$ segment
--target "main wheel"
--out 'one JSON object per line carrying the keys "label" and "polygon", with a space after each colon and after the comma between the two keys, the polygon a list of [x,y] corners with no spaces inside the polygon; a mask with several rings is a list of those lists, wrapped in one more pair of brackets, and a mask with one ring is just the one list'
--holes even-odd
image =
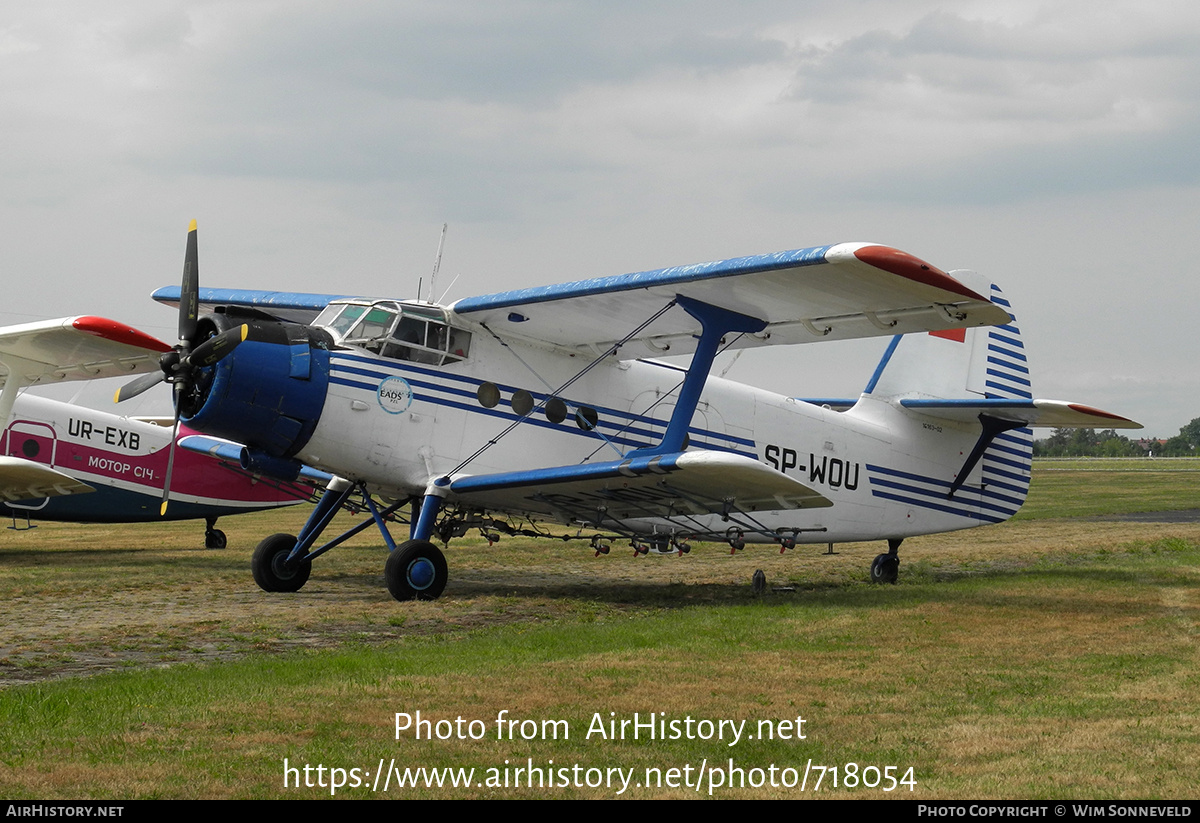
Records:
{"label": "main wheel", "polygon": [[426,541],[410,540],[398,546],[389,556],[385,566],[385,578],[389,592],[397,601],[420,600],[432,600],[438,598],[443,591],[448,579],[448,567],[443,553],[434,545]]}
{"label": "main wheel", "polygon": [[296,544],[296,537],[286,534],[275,534],[260,542],[253,553],[251,564],[255,582],[266,592],[296,592],[304,586],[311,574],[311,561],[286,564],[286,559]]}
{"label": "main wheel", "polygon": [[870,578],[873,583],[884,584],[896,584],[898,576],[899,557],[889,554],[879,554],[872,563],[870,570]]}

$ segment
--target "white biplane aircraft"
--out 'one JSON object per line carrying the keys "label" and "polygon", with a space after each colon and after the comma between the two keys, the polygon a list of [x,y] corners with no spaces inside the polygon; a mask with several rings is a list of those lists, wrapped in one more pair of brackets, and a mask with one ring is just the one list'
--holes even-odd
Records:
{"label": "white biplane aircraft", "polygon": [[[1034,399],[1017,323],[997,286],[968,286],[972,272],[948,274],[896,248],[846,243],[487,295],[440,306],[430,302],[198,288],[195,222],[186,252],[183,286],[160,289],[154,299],[180,307],[180,344],[162,358],[161,373],[136,380],[117,393],[119,401],[164,380],[175,384],[178,413],[191,428],[232,441],[243,465],[292,475],[302,463],[336,475],[298,537],[274,534],[260,543],[251,562],[256,581],[266,591],[297,591],[308,579],[313,559],[375,522],[391,551],[384,570],[389,591],[397,600],[437,598],[447,584],[447,560],[433,543],[466,533],[540,535],[589,540],[599,555],[617,538],[631,540],[635,552],[687,550],[687,539],[724,540],[736,551],[748,542],[773,543],[783,551],[801,543],[887,540],[889,550],[871,563],[873,581],[895,582],[903,538],[1003,521],[1019,509],[1030,485],[1031,426],[1139,427],[1126,418],[1077,404]],[[863,394],[843,411],[708,376],[715,356],[723,350],[891,335],[892,342]],[[352,502],[373,514],[340,536],[313,548],[338,507]],[[395,546],[385,524],[407,511],[411,539]],[[687,368],[644,358],[690,354]]]}

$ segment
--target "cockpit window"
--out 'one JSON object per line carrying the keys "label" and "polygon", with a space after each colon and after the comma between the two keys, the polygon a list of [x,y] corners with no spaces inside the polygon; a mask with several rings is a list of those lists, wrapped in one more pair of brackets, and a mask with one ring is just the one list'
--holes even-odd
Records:
{"label": "cockpit window", "polygon": [[367,306],[339,304],[331,304],[319,315],[314,324],[324,326],[339,336],[343,336],[353,324],[366,310]]}
{"label": "cockpit window", "polygon": [[463,360],[469,355],[471,333],[448,325],[444,310],[435,306],[405,304],[392,301],[378,301],[374,303],[330,303],[314,323],[330,330],[342,345],[358,346],[392,359],[434,365]]}
{"label": "cockpit window", "polygon": [[384,339],[396,320],[397,312],[381,307],[372,307],[363,314],[361,318],[346,335],[346,341],[358,343],[369,348],[377,349]]}

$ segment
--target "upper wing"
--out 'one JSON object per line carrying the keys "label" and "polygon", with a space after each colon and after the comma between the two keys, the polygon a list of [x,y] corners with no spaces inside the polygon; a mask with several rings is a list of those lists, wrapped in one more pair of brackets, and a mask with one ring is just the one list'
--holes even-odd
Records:
{"label": "upper wing", "polygon": [[[330,301],[341,299],[361,299],[362,296],[215,288],[199,288],[198,305],[211,309],[217,306],[235,306],[247,309],[253,309],[279,319],[300,323],[310,323]],[[150,295],[156,301],[175,308],[179,304],[181,289],[178,285],[159,288]]]}
{"label": "upper wing", "polygon": [[83,493],[94,491],[93,487],[46,465],[15,457],[0,456],[0,498],[10,501],[16,501]]}
{"label": "upper wing", "polygon": [[[520,337],[557,347],[584,348],[600,351],[621,339],[679,295],[767,322],[763,332],[728,341],[734,347],[844,339],[1004,323],[1010,320],[1007,312],[942,271],[906,253],[884,246],[854,243],[804,249],[500,293],[457,301],[450,308],[458,315],[487,325],[496,334]],[[678,306],[657,319],[624,344],[620,357],[689,353],[695,346],[699,323]]]}
{"label": "upper wing", "polygon": [[688,532],[687,517],[697,515],[832,506],[832,502],[813,489],[751,458],[716,451],[698,451],[551,468],[452,478],[448,490],[458,498],[486,509],[546,516],[565,523],[588,522],[598,526],[630,519],[662,518],[680,522]]}
{"label": "upper wing", "polygon": [[[461,300],[449,306],[454,315],[483,324],[501,336],[524,338],[559,349],[601,351],[623,338],[679,295],[766,321],[765,330],[728,341],[733,348],[854,338],[1007,323],[1009,314],[938,268],[891,247],[859,243],[845,243],[512,291]],[[200,303],[207,306],[228,305],[257,310],[281,319],[309,322],[331,301],[348,295],[275,292],[201,288]],[[699,321],[677,306],[627,340],[619,354],[623,359],[693,352]],[[179,286],[157,289],[153,298],[169,305],[178,305]]]}
{"label": "upper wing", "polygon": [[1142,425],[1130,419],[1082,404],[1042,399],[965,399],[961,400],[939,399],[900,399],[901,406],[929,416],[962,422],[977,422],[980,414],[986,414],[991,417],[1018,422],[1037,427],[1081,428],[1141,429]]}
{"label": "upper wing", "polygon": [[151,371],[158,366],[159,355],[171,348],[167,344],[119,322],[91,316],[83,316],[34,322],[0,329],[0,376],[8,387],[14,378],[18,385],[119,376]]}

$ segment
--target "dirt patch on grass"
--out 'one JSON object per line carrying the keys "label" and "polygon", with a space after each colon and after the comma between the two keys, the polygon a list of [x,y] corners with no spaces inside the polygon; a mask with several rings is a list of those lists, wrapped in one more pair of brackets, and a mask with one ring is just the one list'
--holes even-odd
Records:
{"label": "dirt patch on grass", "polygon": [[[791,587],[794,591],[766,596],[797,599],[836,587],[869,587],[866,569],[883,544],[843,544],[827,555],[824,546],[802,546],[783,555],[773,546],[751,546],[733,557],[726,546],[697,544],[689,556],[640,557],[617,544],[609,556],[595,558],[585,544],[508,539],[491,548],[479,540],[454,541],[447,553],[452,579],[442,599],[431,603],[396,603],[386,592],[381,571],[386,555],[378,535],[369,531],[317,561],[307,587],[295,594],[268,594],[256,588],[249,571],[249,556],[257,541],[269,533],[299,530],[304,511],[261,513],[222,521],[231,548],[221,551],[202,550],[202,527],[192,523],[115,526],[47,524],[32,532],[8,533],[0,547],[0,686],[124,669],[232,659],[246,654],[393,642],[408,637],[527,622],[533,624],[565,617],[591,622],[625,614],[685,608],[697,603],[754,602],[750,582],[755,569],[763,569],[771,587]],[[901,547],[901,581],[1013,573],[1053,556],[1114,551],[1165,532],[1142,524],[1038,520],[910,540]],[[1200,542],[1200,524],[1176,524],[1171,535]]]}

